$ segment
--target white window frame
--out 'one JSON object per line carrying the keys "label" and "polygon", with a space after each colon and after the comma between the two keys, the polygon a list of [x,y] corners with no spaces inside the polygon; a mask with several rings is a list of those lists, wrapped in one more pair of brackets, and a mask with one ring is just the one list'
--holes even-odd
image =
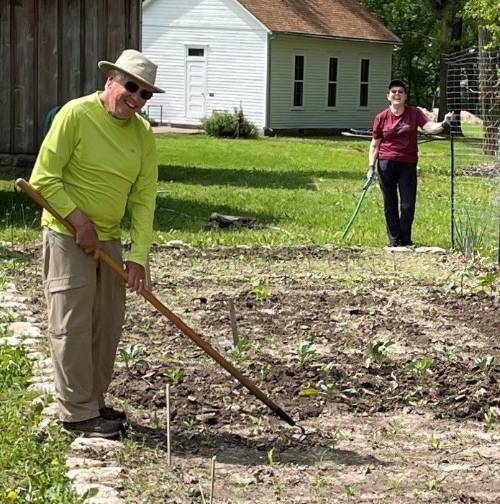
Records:
{"label": "white window frame", "polygon": [[[299,110],[304,109],[305,99],[305,86],[306,64],[306,58],[304,53],[300,52],[293,53],[292,66],[292,93],[291,106],[293,110]],[[295,79],[296,61],[296,57],[303,57],[303,72],[302,79]],[[295,83],[302,83],[302,105],[295,105]]]}
{"label": "white window frame", "polygon": [[[369,100],[370,73],[371,71],[371,59],[366,56],[362,56],[359,61],[359,76],[358,99],[358,107],[363,110],[369,108],[370,105]],[[362,67],[363,61],[368,61],[368,74],[366,82],[362,80]],[[361,104],[362,92],[361,93],[362,86],[366,86],[366,104],[364,105]]]}
{"label": "white window frame", "polygon": [[[326,87],[326,110],[333,110],[337,109],[338,99],[338,85],[339,65],[340,59],[338,55],[334,55],[330,54],[327,58],[327,66],[326,70],[327,74],[326,78],[327,82]],[[334,81],[330,80],[330,63],[332,59],[336,59],[337,65],[336,78]],[[329,105],[329,96],[330,84],[335,84],[336,87],[335,92],[335,105]]]}

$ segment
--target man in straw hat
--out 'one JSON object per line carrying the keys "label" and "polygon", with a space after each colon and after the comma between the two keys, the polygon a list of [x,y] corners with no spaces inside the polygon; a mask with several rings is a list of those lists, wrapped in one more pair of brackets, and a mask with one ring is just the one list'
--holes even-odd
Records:
{"label": "man in straw hat", "polygon": [[121,263],[120,223],[127,208],[130,218],[131,248],[124,266],[128,274],[128,288],[139,293],[144,289],[146,260],[151,242],[157,183],[157,157],[151,125],[138,114],[154,93],[164,92],[155,86],[156,66],[138,51],[127,49],[114,62],[100,61],[98,66],[107,76],[104,90],[69,102],[61,108],[42,144],[30,181],[58,212],[76,228],[75,238],[45,210],[41,216],[44,229],[43,250],[43,279],[48,308],[48,325],[60,421],[67,430],[91,436],[114,438],[121,432],[126,414],[105,405],[104,396],[110,383],[124,316],[125,288],[120,277],[98,260],[98,250],[102,250]]}

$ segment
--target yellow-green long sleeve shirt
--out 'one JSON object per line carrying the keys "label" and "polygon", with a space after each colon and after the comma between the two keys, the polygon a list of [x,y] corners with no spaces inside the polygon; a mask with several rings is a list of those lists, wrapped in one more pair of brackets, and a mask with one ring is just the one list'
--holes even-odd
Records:
{"label": "yellow-green long sleeve shirt", "polygon": [[[154,138],[149,123],[137,114],[131,118],[123,120],[115,118],[106,111],[97,93],[68,102],[58,113],[42,145],[30,179],[31,183],[63,217],[67,217],[76,207],[80,210],[94,223],[100,241],[121,238],[120,224],[127,207],[131,218],[131,249],[127,259],[141,265],[145,264],[152,238],[154,212],[157,188],[158,163]],[[42,215],[42,224],[62,234],[70,234],[68,230],[45,210]]]}

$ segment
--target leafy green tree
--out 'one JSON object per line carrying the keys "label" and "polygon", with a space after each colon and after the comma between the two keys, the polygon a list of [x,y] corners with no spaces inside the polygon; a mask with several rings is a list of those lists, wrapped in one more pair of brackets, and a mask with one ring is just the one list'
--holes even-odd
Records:
{"label": "leafy green tree", "polygon": [[466,19],[474,20],[478,25],[486,30],[489,34],[489,46],[500,46],[500,9],[498,0],[465,0],[465,5],[463,11]]}

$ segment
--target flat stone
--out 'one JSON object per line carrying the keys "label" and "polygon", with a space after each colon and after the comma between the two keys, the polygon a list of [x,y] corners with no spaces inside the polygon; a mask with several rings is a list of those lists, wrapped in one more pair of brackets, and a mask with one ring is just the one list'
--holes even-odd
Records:
{"label": "flat stone", "polygon": [[85,500],[86,504],[123,504],[124,501],[119,497],[115,497],[109,498],[111,497],[102,498],[98,496],[88,499]]}
{"label": "flat stone", "polygon": [[58,403],[53,402],[48,405],[42,410],[41,415],[44,417],[57,418],[59,413],[59,408],[57,404]]}
{"label": "flat stone", "polygon": [[[72,485],[77,495],[83,495],[87,492],[93,489],[97,490],[97,494],[92,498],[94,499],[96,498],[105,499],[108,504],[111,501],[108,499],[119,499],[119,495],[117,491],[113,488],[108,486],[96,483],[75,483]],[[86,503],[90,502],[90,500],[86,500]]]}
{"label": "flat stone", "polygon": [[0,345],[2,345],[21,346],[23,340],[19,338],[11,336],[6,336],[8,337],[4,337],[0,338]]}
{"label": "flat stone", "polygon": [[53,383],[54,382],[43,382],[39,383],[32,383],[28,388],[28,390],[34,390],[51,394],[55,394],[55,387]]}
{"label": "flat stone", "polygon": [[393,253],[407,253],[412,251],[413,250],[405,246],[396,246],[392,247],[388,246],[385,246],[384,249],[386,252]]}
{"label": "flat stone", "polygon": [[15,301],[7,301],[1,304],[3,308],[8,308],[16,310],[26,311],[28,308],[26,304],[24,303],[19,302]]}
{"label": "flat stone", "polygon": [[429,247],[424,246],[420,247],[416,247],[415,252],[419,253],[440,254],[445,254],[446,250],[440,247]]}
{"label": "flat stone", "polygon": [[47,417],[46,418],[42,418],[38,425],[38,430],[42,431],[46,430],[50,427],[55,425],[58,423],[56,419]]}
{"label": "flat stone", "polygon": [[116,453],[120,452],[123,448],[123,444],[118,441],[101,438],[91,438],[77,437],[71,445],[72,449],[77,452],[96,452],[98,453],[103,451],[109,453]]}
{"label": "flat stone", "polygon": [[8,282],[4,285],[4,289],[8,292],[13,292],[17,293],[19,292],[16,287],[14,283],[10,282]]}
{"label": "flat stone", "polygon": [[20,346],[27,347],[32,347],[39,344],[39,341],[36,339],[32,338],[20,337],[20,342],[21,340]]}
{"label": "flat stone", "polygon": [[102,467],[78,468],[70,469],[66,475],[70,480],[80,483],[92,483],[111,484],[116,481],[123,472],[122,468],[118,466],[100,466]]}
{"label": "flat stone", "polygon": [[13,336],[22,337],[39,338],[43,336],[41,331],[39,327],[34,326],[31,322],[14,322],[9,324],[8,328],[13,332]]}
{"label": "flat stone", "polygon": [[83,457],[76,457],[68,456],[65,461],[65,465],[70,469],[89,467],[101,467],[105,465],[104,461]]}
{"label": "flat stone", "polygon": [[28,298],[20,295],[16,292],[3,292],[1,293],[0,294],[0,302],[2,303],[12,301],[22,303],[26,303],[28,300]]}

